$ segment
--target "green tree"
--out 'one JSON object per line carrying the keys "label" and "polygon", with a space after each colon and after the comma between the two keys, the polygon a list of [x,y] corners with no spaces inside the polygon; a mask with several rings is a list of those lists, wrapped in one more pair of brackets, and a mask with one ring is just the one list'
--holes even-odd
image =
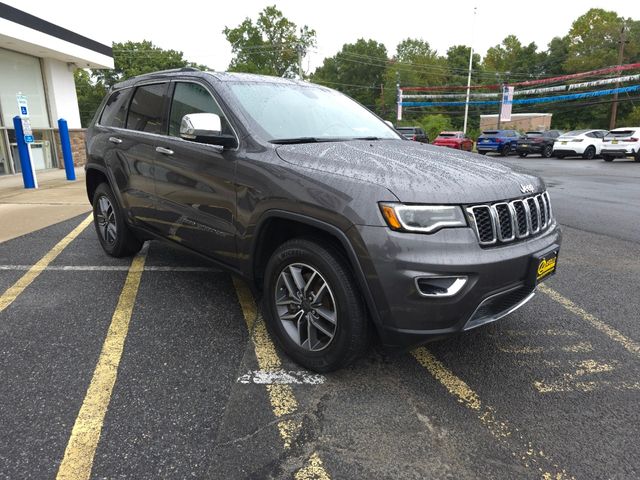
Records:
{"label": "green tree", "polygon": [[358,39],[354,44],[345,44],[340,51],[334,57],[325,58],[323,65],[316,69],[311,78],[313,82],[329,86],[345,93],[371,109],[375,108],[379,96],[381,92],[380,88],[384,80],[384,75],[388,62],[387,51],[384,45],[373,40]]}
{"label": "green tree", "polygon": [[566,36],[562,37],[554,37],[549,43],[542,62],[542,70],[545,75],[557,75],[565,73],[564,65],[568,59],[569,51],[569,38]]}
{"label": "green tree", "polygon": [[483,62],[484,68],[489,72],[496,73],[499,81],[507,80],[507,77],[512,76],[512,80],[517,79],[522,79],[528,77],[534,77],[542,73],[541,65],[544,58],[544,54],[537,53],[537,45],[533,42],[527,45],[523,45],[515,35],[509,35],[499,45],[489,48]]}
{"label": "green tree", "polygon": [[[446,60],[449,73],[449,82],[455,85],[466,84],[468,74],[470,47],[463,45],[457,45],[450,47],[447,51]],[[472,63],[472,83],[477,84],[481,83],[482,73],[481,57],[478,53],[474,53]]]}
{"label": "green tree", "polygon": [[[129,41],[122,43],[117,42],[113,44],[114,69],[92,70],[92,75],[97,81],[102,83],[109,88],[119,81],[139,75],[156,71],[189,66],[197,66],[184,58],[183,52],[170,49],[166,50],[154,45],[151,41],[144,40],[140,42]],[[206,69],[207,67],[199,66]]]}
{"label": "green tree", "polygon": [[231,45],[234,56],[229,66],[229,71],[253,73],[286,77],[292,77],[297,76],[299,48],[302,55],[310,48],[315,46],[316,31],[304,25],[298,34],[296,24],[286,18],[275,5],[266,7],[258,16],[256,22],[247,17],[241,24],[234,28],[225,27],[223,33]]}
{"label": "green tree", "polygon": [[103,84],[92,80],[90,73],[86,70],[82,69],[77,69],[74,73],[75,82],[81,121],[81,125],[86,127],[89,123],[95,113],[106,93],[106,90]]}
{"label": "green tree", "polygon": [[621,125],[632,126],[636,126],[640,125],[640,106],[634,106],[625,118],[623,122],[617,122]]}
{"label": "green tree", "polygon": [[453,128],[452,123],[450,117],[440,114],[435,115],[427,115],[421,118],[419,121],[420,124],[427,134],[430,141],[432,141],[438,136],[440,132],[450,130]]}
{"label": "green tree", "polygon": [[568,56],[565,62],[565,70],[570,73],[595,69],[617,64],[620,35],[622,27],[626,25],[626,39],[630,42],[625,47],[625,52],[623,63],[637,61],[640,56],[640,22],[622,18],[615,12],[597,8],[592,8],[574,21],[568,34]]}

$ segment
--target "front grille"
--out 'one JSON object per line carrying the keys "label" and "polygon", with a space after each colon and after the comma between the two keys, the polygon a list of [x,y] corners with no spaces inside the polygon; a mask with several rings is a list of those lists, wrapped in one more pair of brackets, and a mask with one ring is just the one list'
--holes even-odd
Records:
{"label": "front grille", "polygon": [[479,243],[484,246],[511,242],[517,239],[523,239],[540,233],[551,224],[552,216],[551,206],[548,193],[544,193],[507,202],[499,202],[487,205],[477,205],[468,207],[467,211],[478,236]]}
{"label": "front grille", "polygon": [[471,317],[465,326],[465,330],[467,330],[498,319],[507,314],[524,301],[532,294],[532,287],[521,286],[514,289],[491,296],[482,302]]}

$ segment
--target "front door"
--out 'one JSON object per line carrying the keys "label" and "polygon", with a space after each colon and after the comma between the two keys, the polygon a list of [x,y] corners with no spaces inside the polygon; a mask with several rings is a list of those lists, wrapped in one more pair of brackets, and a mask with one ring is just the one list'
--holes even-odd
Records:
{"label": "front door", "polygon": [[235,259],[235,229],[233,221],[235,213],[236,194],[235,183],[235,151],[223,151],[218,147],[182,139],[178,133],[183,115],[194,113],[215,113],[221,117],[223,133],[234,133],[215,99],[204,85],[190,81],[177,81],[172,84],[173,93],[169,116],[169,135],[156,143],[155,172],[157,203],[157,215],[165,236],[188,247],[228,264],[233,264]]}

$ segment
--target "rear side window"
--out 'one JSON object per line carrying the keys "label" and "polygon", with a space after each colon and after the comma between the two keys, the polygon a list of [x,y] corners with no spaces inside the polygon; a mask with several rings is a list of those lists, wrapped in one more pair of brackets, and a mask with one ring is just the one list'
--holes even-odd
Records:
{"label": "rear side window", "polygon": [[103,110],[99,123],[104,126],[124,128],[126,117],[127,106],[131,93],[131,89],[124,89],[112,93],[108,99]]}
{"label": "rear side window", "polygon": [[211,113],[219,115],[221,120],[222,133],[231,135],[233,132],[223,113],[217,103],[208,91],[202,86],[196,83],[184,82],[177,82],[175,88],[171,108],[169,127],[169,135],[179,137],[179,132],[182,119],[185,115],[195,113]]}
{"label": "rear side window", "polygon": [[150,133],[161,134],[165,134],[163,126],[163,111],[166,97],[167,83],[147,85],[136,88],[129,110],[127,119],[126,128]]}

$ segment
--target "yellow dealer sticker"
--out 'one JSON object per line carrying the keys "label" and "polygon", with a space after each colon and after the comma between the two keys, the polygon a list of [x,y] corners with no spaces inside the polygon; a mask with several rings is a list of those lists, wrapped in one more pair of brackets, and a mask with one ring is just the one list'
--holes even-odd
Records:
{"label": "yellow dealer sticker", "polygon": [[556,268],[557,257],[554,253],[554,256],[550,258],[544,258],[539,262],[537,270],[537,280],[539,281],[554,272]]}

